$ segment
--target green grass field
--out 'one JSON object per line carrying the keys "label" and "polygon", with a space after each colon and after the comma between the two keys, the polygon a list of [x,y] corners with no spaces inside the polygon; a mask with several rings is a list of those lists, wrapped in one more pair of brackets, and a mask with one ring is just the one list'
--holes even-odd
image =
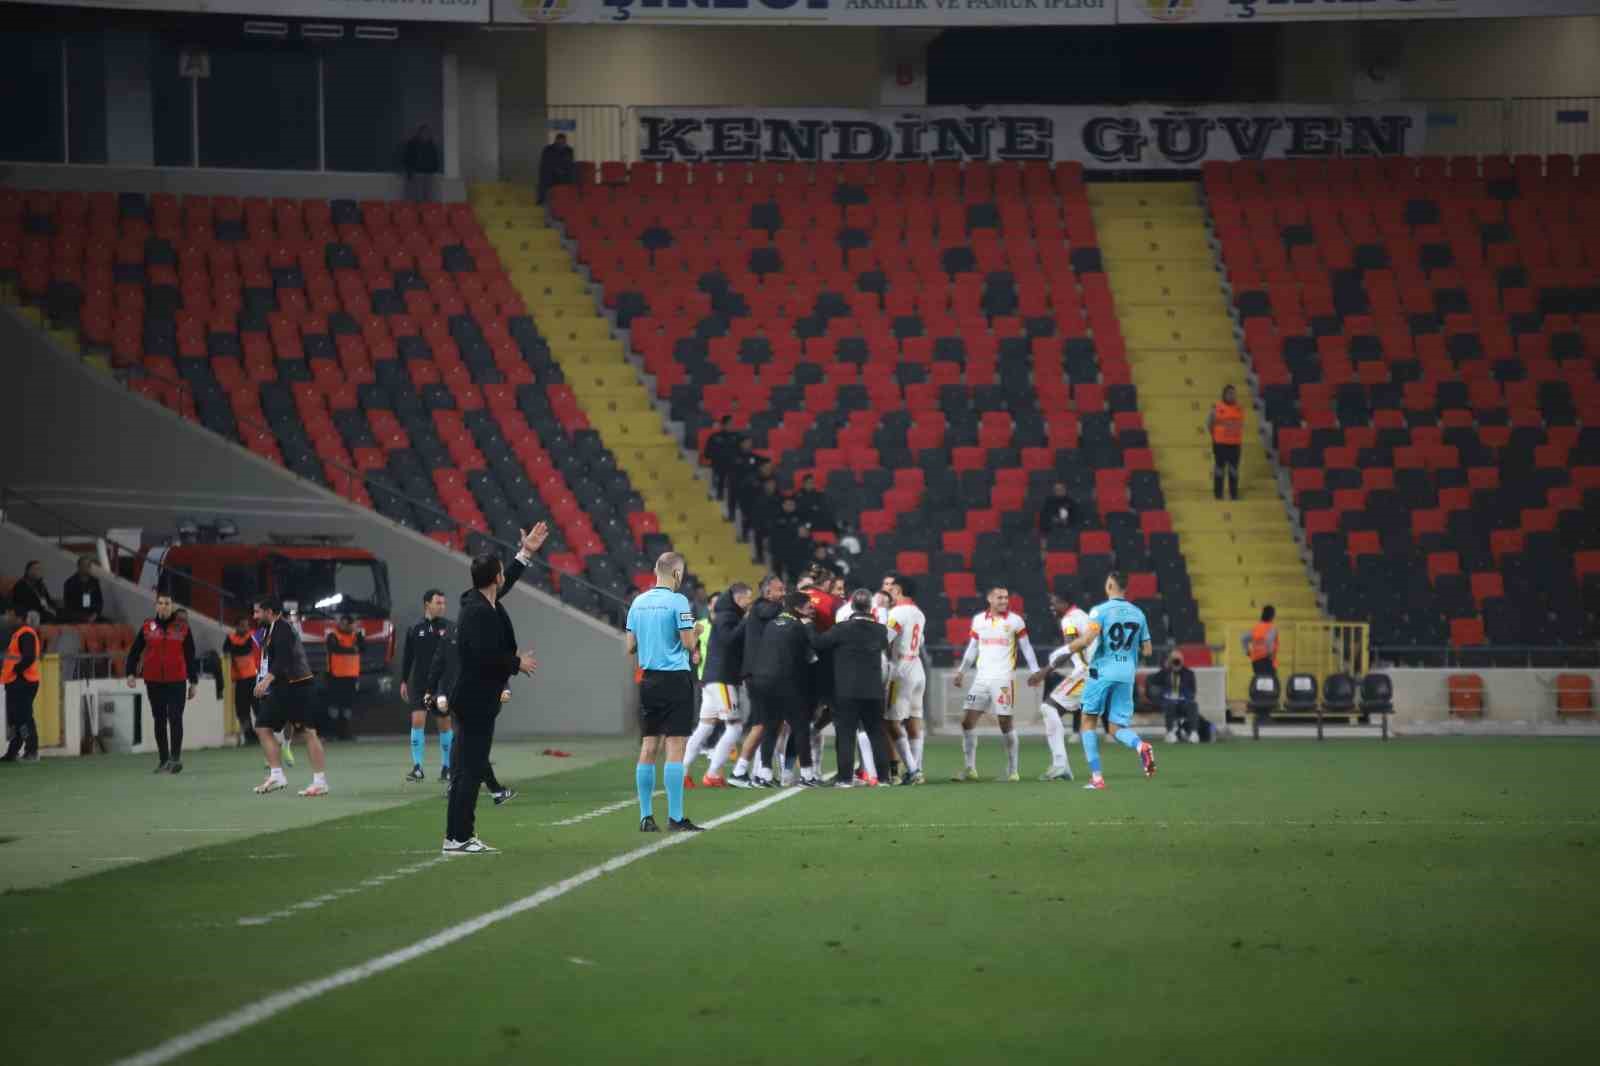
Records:
{"label": "green grass field", "polygon": [[[8,1063],[102,1064],[165,1048],[138,1061],[200,1063],[1047,1062],[1079,1058],[1110,1063],[1569,1063],[1600,1055],[1600,1034],[1586,1017],[1599,981],[1600,745],[1590,741],[1247,742],[1163,750],[1160,776],[1145,782],[1128,751],[1107,750],[1108,793],[1034,781],[852,791],[690,792],[689,813],[703,823],[766,803],[695,838],[640,837],[625,744],[569,741],[575,760],[542,758],[538,741],[497,750],[497,767],[524,792],[511,806],[480,805],[480,831],[503,855],[440,860],[443,803],[437,785],[403,789],[400,745],[336,747],[328,800],[247,796],[260,762],[249,752],[196,753],[182,778],[151,778],[147,759],[116,758],[0,768],[0,926]],[[655,842],[658,850],[437,949],[352,970]],[[339,984],[270,1017],[274,995],[337,973]],[[960,758],[955,744],[929,745],[930,778],[942,783]],[[1044,768],[1042,741],[1024,746],[1025,777]],[[987,739],[979,759],[986,774],[999,769],[1000,744]],[[218,1022],[178,1055],[166,1042]]]}

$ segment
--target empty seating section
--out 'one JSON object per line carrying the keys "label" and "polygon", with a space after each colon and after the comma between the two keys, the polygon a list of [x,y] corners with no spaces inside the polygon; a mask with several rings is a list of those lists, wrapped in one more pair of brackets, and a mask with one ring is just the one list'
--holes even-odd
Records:
{"label": "empty seating section", "polygon": [[[127,373],[131,387],[250,450],[454,547],[471,550],[487,535],[509,541],[533,521],[551,521],[551,565],[621,597],[665,540],[642,515],[643,503],[588,423],[529,309],[513,286],[469,205],[214,197],[0,190],[0,274],[56,328],[75,329],[82,350]],[[610,612],[615,605],[581,582],[552,578],[565,598],[584,609]]]}
{"label": "empty seating section", "polygon": [[[922,578],[921,602],[938,641],[962,642],[986,586],[1003,582],[1021,597],[1034,632],[1053,633],[1046,596],[1050,583],[1077,583],[1095,598],[1112,561],[1137,574],[1135,590],[1151,615],[1157,643],[1202,640],[1185,566],[1165,510],[1077,165],[943,164],[638,165],[601,171],[599,183],[557,189],[551,208],[597,281],[692,447],[699,448],[716,419],[729,414],[776,463],[785,492],[813,472],[845,525],[859,532],[865,551],[853,568],[866,579],[896,569]],[[1037,510],[1056,480],[1066,481],[1086,517],[1039,544]]]}
{"label": "empty seating section", "polygon": [[1267,419],[1330,610],[1338,618],[1369,619],[1378,645],[1562,645],[1593,640],[1600,608],[1600,243],[1600,157],[1518,157],[1213,164],[1205,169],[1206,191]]}

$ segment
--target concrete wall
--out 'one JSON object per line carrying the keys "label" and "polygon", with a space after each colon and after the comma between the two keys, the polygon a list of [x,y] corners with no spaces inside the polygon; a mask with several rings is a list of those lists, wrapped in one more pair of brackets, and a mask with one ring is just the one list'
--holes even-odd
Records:
{"label": "concrete wall", "polygon": [[450,47],[459,67],[459,125],[462,147],[462,173],[470,180],[536,181],[539,155],[546,143],[544,113],[547,97],[547,48],[550,35],[542,29],[523,31],[481,32],[460,36]]}
{"label": "concrete wall", "polygon": [[[1556,674],[1577,673],[1588,675],[1596,693],[1600,695],[1600,670],[1510,669],[1460,670],[1422,669],[1401,669],[1386,671],[1394,683],[1396,710],[1394,729],[1401,733],[1424,734],[1444,732],[1525,734],[1570,729],[1576,724],[1581,731],[1600,734],[1600,726],[1593,718],[1587,723],[1563,722],[1554,709],[1553,685]],[[1452,719],[1448,709],[1448,677],[1469,673],[1482,677],[1486,686],[1485,715],[1479,720]]]}
{"label": "concrete wall", "polygon": [[608,25],[557,25],[549,28],[549,101],[564,104],[661,105],[726,104],[750,107],[805,106],[874,106],[879,100],[881,57],[877,27],[787,27],[781,28],[632,26],[623,31]]}
{"label": "concrete wall", "polygon": [[[405,194],[403,177],[395,174],[236,170],[212,168],[184,169],[145,167],[8,163],[0,165],[0,184],[23,188],[209,195],[368,199],[403,199]],[[436,184],[440,200],[459,201],[465,198],[465,185],[459,178],[441,177]]]}
{"label": "concrete wall", "polygon": [[[305,481],[132,393],[61,352],[30,324],[10,313],[0,313],[0,370],[28,394],[0,424],[0,453],[12,458],[7,477],[14,487],[91,530],[130,525],[172,529],[180,517],[224,515],[235,519],[245,540],[259,539],[270,531],[344,533],[389,563],[396,626],[405,627],[419,616],[422,592],[431,586],[457,591],[469,584],[464,557]],[[506,734],[620,734],[630,727],[631,676],[620,633],[542,593],[519,588],[505,601],[523,645],[534,647],[542,666],[536,681],[514,683],[516,698],[500,719]]]}
{"label": "concrete wall", "polygon": [[1535,96],[1584,96],[1600,94],[1600,17],[1482,19],[1363,23],[1356,21],[1283,25],[1283,97],[1320,100]]}

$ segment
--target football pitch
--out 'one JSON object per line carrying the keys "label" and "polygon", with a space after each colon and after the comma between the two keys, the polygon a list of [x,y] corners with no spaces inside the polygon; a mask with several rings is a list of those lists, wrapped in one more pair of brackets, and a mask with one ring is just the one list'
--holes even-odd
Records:
{"label": "football pitch", "polygon": [[[1002,747],[986,737],[979,751],[984,783],[952,784],[959,744],[929,743],[929,786],[875,790],[691,791],[687,812],[710,830],[695,837],[639,835],[628,744],[618,741],[533,741],[496,747],[496,769],[522,793],[505,808],[481,801],[478,832],[503,854],[443,859],[441,786],[402,786],[403,745],[372,743],[330,749],[332,797],[249,796],[261,765],[254,751],[195,752],[180,778],[151,777],[149,760],[118,757],[0,768],[0,923],[8,1064],[195,1063],[1049,1063],[1524,1063],[1597,1061],[1600,1033],[1588,1016],[1600,978],[1600,742],[1550,739],[1271,742],[1159,748],[1159,776],[1145,781],[1131,752],[1106,744],[1107,792],[1033,780],[1048,760],[1041,740],[1024,740],[1022,784],[996,782]],[[550,744],[574,752],[571,760],[539,754]]]}

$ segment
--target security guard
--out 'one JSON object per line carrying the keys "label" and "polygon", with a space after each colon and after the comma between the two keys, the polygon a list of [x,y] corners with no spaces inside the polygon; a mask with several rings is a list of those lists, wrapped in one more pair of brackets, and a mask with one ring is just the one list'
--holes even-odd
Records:
{"label": "security guard", "polygon": [[136,688],[140,676],[144,680],[152,714],[160,762],[155,772],[181,773],[182,767],[183,715],[187,700],[194,698],[198,677],[198,664],[192,632],[185,621],[176,616],[174,602],[169,594],[159,593],[155,603],[155,615],[143,623],[128,654],[125,666],[128,687]]}
{"label": "security guard", "polygon": [[1267,605],[1262,610],[1260,620],[1244,638],[1244,649],[1251,662],[1253,674],[1277,677],[1278,631],[1275,625],[1275,606]]}
{"label": "security guard", "polygon": [[1229,385],[1224,388],[1220,399],[1215,405],[1207,420],[1207,426],[1212,438],[1214,463],[1213,476],[1214,497],[1220,501],[1223,497],[1223,482],[1226,474],[1230,499],[1238,500],[1239,468],[1243,437],[1244,413],[1236,401],[1235,386]]}
{"label": "security guard", "polygon": [[254,692],[259,666],[259,648],[251,628],[251,619],[244,615],[236,623],[234,630],[225,638],[223,651],[230,663],[235,712],[240,728],[240,745],[258,743],[252,724],[252,712],[254,704]]}
{"label": "security guard", "polygon": [[38,614],[31,611],[19,626],[14,604],[7,602],[5,609],[5,623],[13,628],[0,670],[0,682],[6,693],[6,716],[13,732],[5,754],[0,762],[17,762],[19,757],[25,762],[38,762],[38,738],[33,709],[40,681],[39,659],[41,648],[38,631]]}
{"label": "security guard", "polygon": [[327,633],[325,640],[328,672],[328,718],[335,726],[339,739],[351,740],[353,709],[361,668],[361,661],[364,648],[364,634],[356,628],[353,615],[342,614],[335,629]]}

